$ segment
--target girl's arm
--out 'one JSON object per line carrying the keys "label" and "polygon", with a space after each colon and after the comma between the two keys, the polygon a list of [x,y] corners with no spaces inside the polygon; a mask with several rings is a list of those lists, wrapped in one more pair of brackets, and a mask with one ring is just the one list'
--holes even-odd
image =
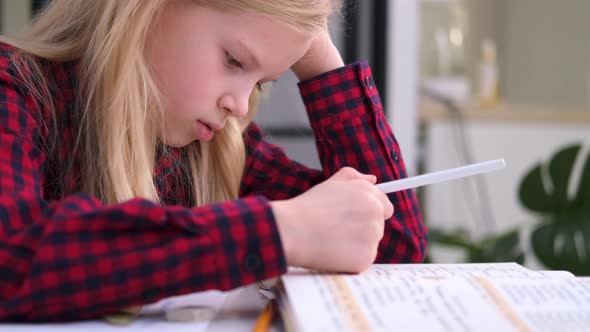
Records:
{"label": "girl's arm", "polygon": [[0,60],[0,321],[57,321],[95,318],[132,306],[154,302],[162,298],[207,289],[226,290],[278,275],[286,270],[286,262],[271,208],[266,198],[254,197],[191,209],[176,207],[163,207],[146,200],[138,199],[112,206],[103,206],[99,200],[83,194],[76,194],[57,201],[46,201],[43,196],[43,183],[47,157],[37,145],[39,134],[35,119],[39,113],[31,97],[15,83],[13,70],[4,56]]}
{"label": "girl's arm", "polygon": [[[379,96],[369,67],[366,62],[359,62],[333,70],[302,82],[299,86],[315,136],[317,148],[322,165],[322,171],[312,170],[288,159],[281,149],[267,143],[262,138],[262,133],[256,125],[251,125],[246,134],[249,155],[241,194],[264,195],[272,200],[290,198],[304,192],[321,181],[326,179],[343,167],[350,166],[366,174],[373,174],[377,176],[377,183],[406,177],[405,167],[401,157],[399,146],[385,118]],[[386,221],[384,235],[379,245],[376,262],[383,263],[406,262],[421,262],[424,258],[426,246],[426,230],[422,220],[415,194],[412,189],[387,195],[395,207],[394,216]]]}

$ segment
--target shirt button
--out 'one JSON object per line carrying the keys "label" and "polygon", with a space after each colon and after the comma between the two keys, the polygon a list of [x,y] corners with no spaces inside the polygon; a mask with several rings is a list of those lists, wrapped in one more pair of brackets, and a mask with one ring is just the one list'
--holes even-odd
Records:
{"label": "shirt button", "polygon": [[395,159],[393,160],[397,162],[399,159],[399,158],[398,154],[394,151],[393,153],[392,151],[392,158]]}
{"label": "shirt button", "polygon": [[371,78],[369,77],[365,77],[364,80],[365,86],[370,89],[374,88],[373,87],[373,82]]}
{"label": "shirt button", "polygon": [[251,272],[259,272],[262,268],[262,261],[259,255],[253,254],[248,254],[245,258],[244,260],[245,268]]}

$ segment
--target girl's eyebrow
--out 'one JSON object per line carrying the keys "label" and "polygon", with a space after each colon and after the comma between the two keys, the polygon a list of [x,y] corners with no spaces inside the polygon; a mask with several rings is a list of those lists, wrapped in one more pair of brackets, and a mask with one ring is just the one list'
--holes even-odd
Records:
{"label": "girl's eyebrow", "polygon": [[256,67],[260,67],[260,63],[258,59],[254,53],[246,46],[242,40],[237,40],[236,44],[249,59]]}
{"label": "girl's eyebrow", "polygon": [[[256,68],[260,68],[261,67],[260,62],[256,56],[255,53],[250,50],[242,40],[237,40],[236,44],[241,50],[248,59],[253,63]],[[265,82],[275,82],[279,80],[280,76],[278,77],[272,77],[268,78]]]}

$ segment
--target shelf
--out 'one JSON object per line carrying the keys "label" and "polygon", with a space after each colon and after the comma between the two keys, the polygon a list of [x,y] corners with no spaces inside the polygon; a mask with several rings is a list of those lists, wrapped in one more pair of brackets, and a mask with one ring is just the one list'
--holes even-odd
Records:
{"label": "shelf", "polygon": [[[566,107],[535,105],[521,105],[501,103],[494,107],[488,108],[483,108],[473,101],[459,106],[464,118],[469,121],[517,122],[544,123],[571,124],[586,124],[590,123],[590,109]],[[428,122],[449,119],[451,114],[440,104],[427,100],[423,99],[418,101],[418,117],[421,122]]]}

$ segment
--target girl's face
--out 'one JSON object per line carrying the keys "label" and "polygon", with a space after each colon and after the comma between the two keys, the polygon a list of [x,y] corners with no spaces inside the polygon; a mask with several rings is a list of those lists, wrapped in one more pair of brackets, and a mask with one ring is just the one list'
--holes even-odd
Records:
{"label": "girl's face", "polygon": [[230,116],[241,117],[247,115],[249,96],[258,84],[277,79],[304,55],[312,40],[312,34],[299,31],[286,24],[258,14],[226,12],[196,5],[188,1],[172,1],[157,20],[147,39],[146,57],[165,99],[165,127],[161,137],[166,145],[182,147],[196,140],[210,141],[217,131],[222,129]]}

